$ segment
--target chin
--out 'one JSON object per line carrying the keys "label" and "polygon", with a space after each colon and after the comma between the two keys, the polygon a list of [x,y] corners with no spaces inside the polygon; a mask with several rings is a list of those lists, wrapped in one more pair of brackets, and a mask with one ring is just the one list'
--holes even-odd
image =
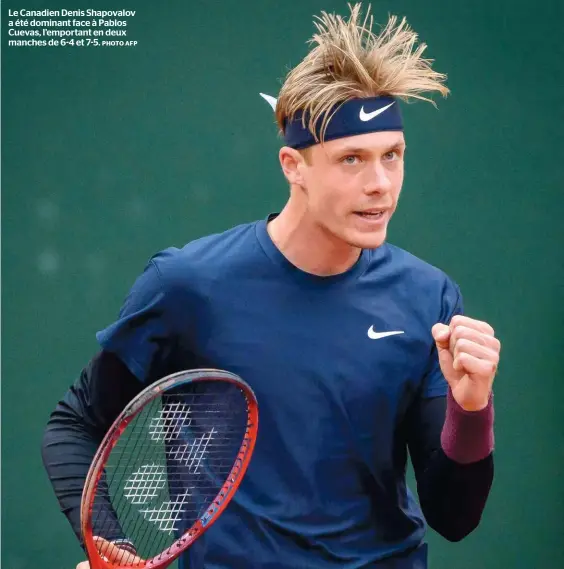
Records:
{"label": "chin", "polygon": [[355,231],[351,232],[345,237],[345,241],[355,247],[363,249],[375,249],[381,246],[386,241],[387,232],[385,231],[377,231],[368,233]]}

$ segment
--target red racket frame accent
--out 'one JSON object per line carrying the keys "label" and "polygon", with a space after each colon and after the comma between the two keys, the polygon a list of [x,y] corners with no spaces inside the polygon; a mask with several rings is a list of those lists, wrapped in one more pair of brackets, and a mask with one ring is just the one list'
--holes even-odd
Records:
{"label": "red racket frame accent", "polygon": [[[218,518],[230,502],[241,482],[247,469],[254,450],[258,429],[258,404],[254,393],[248,384],[238,376],[226,371],[214,369],[195,369],[172,374],[148,386],[133,399],[116,419],[106,434],[95,455],[87,476],[81,502],[81,527],[84,543],[92,569],[129,569],[133,567],[141,569],[163,569],[171,563],[210,527]],[[163,552],[138,565],[123,565],[103,561],[93,539],[91,517],[97,487],[109,455],[123,432],[136,415],[150,402],[172,387],[188,383],[219,380],[237,385],[244,392],[248,405],[248,416],[246,432],[237,457],[225,483],[202,517],[195,522],[187,531]],[[182,381],[178,381],[178,377],[183,377]]]}

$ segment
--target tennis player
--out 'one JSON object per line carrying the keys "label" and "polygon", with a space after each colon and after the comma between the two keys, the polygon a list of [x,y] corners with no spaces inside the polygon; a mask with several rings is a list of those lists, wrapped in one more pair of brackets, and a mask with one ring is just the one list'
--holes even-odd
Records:
{"label": "tennis player", "polygon": [[[450,541],[460,541],[479,525],[493,478],[493,415],[492,388],[501,346],[489,324],[464,315],[459,287],[447,274],[386,241],[387,228],[398,204],[404,174],[405,142],[399,101],[447,93],[444,75],[433,70],[409,25],[392,17],[379,33],[371,32],[372,22],[356,4],[347,18],[322,13],[307,57],[287,75],[276,102],[276,116],[284,141],[278,157],[289,186],[289,198],[282,212],[155,254],[132,286],[116,321],[97,334],[101,348],[53,412],[44,436],[43,458],[60,505],[78,537],[81,493],[90,461],[104,433],[124,405],[148,383],[177,370],[213,367],[235,372],[253,386],[262,414],[257,445],[246,478],[223,516],[182,558],[180,567],[195,569],[370,569],[419,569],[427,567],[426,527],[430,527]],[[417,479],[418,503],[406,485],[406,463],[409,452]]]}

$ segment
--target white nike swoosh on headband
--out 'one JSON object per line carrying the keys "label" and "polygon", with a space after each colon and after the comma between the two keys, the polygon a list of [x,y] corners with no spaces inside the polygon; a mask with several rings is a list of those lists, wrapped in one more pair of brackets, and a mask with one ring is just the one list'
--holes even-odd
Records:
{"label": "white nike swoosh on headband", "polygon": [[261,97],[262,97],[267,101],[274,111],[276,111],[277,100],[276,98],[269,95],[263,93],[259,93]]}
{"label": "white nike swoosh on headband", "polygon": [[370,113],[365,112],[363,106],[360,111],[359,117],[361,121],[366,122],[371,120],[388,109],[389,108],[395,103],[395,101],[385,106]]}

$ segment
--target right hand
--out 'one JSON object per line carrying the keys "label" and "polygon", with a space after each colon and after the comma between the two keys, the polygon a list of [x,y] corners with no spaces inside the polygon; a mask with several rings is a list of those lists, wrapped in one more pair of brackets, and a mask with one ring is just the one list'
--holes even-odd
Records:
{"label": "right hand", "polygon": [[[146,562],[144,560],[137,556],[100,537],[94,537],[95,543],[103,559],[108,562],[118,562],[125,565],[130,565],[133,567]],[[90,565],[89,561],[83,561],[77,565],[76,569],[90,569]]]}

